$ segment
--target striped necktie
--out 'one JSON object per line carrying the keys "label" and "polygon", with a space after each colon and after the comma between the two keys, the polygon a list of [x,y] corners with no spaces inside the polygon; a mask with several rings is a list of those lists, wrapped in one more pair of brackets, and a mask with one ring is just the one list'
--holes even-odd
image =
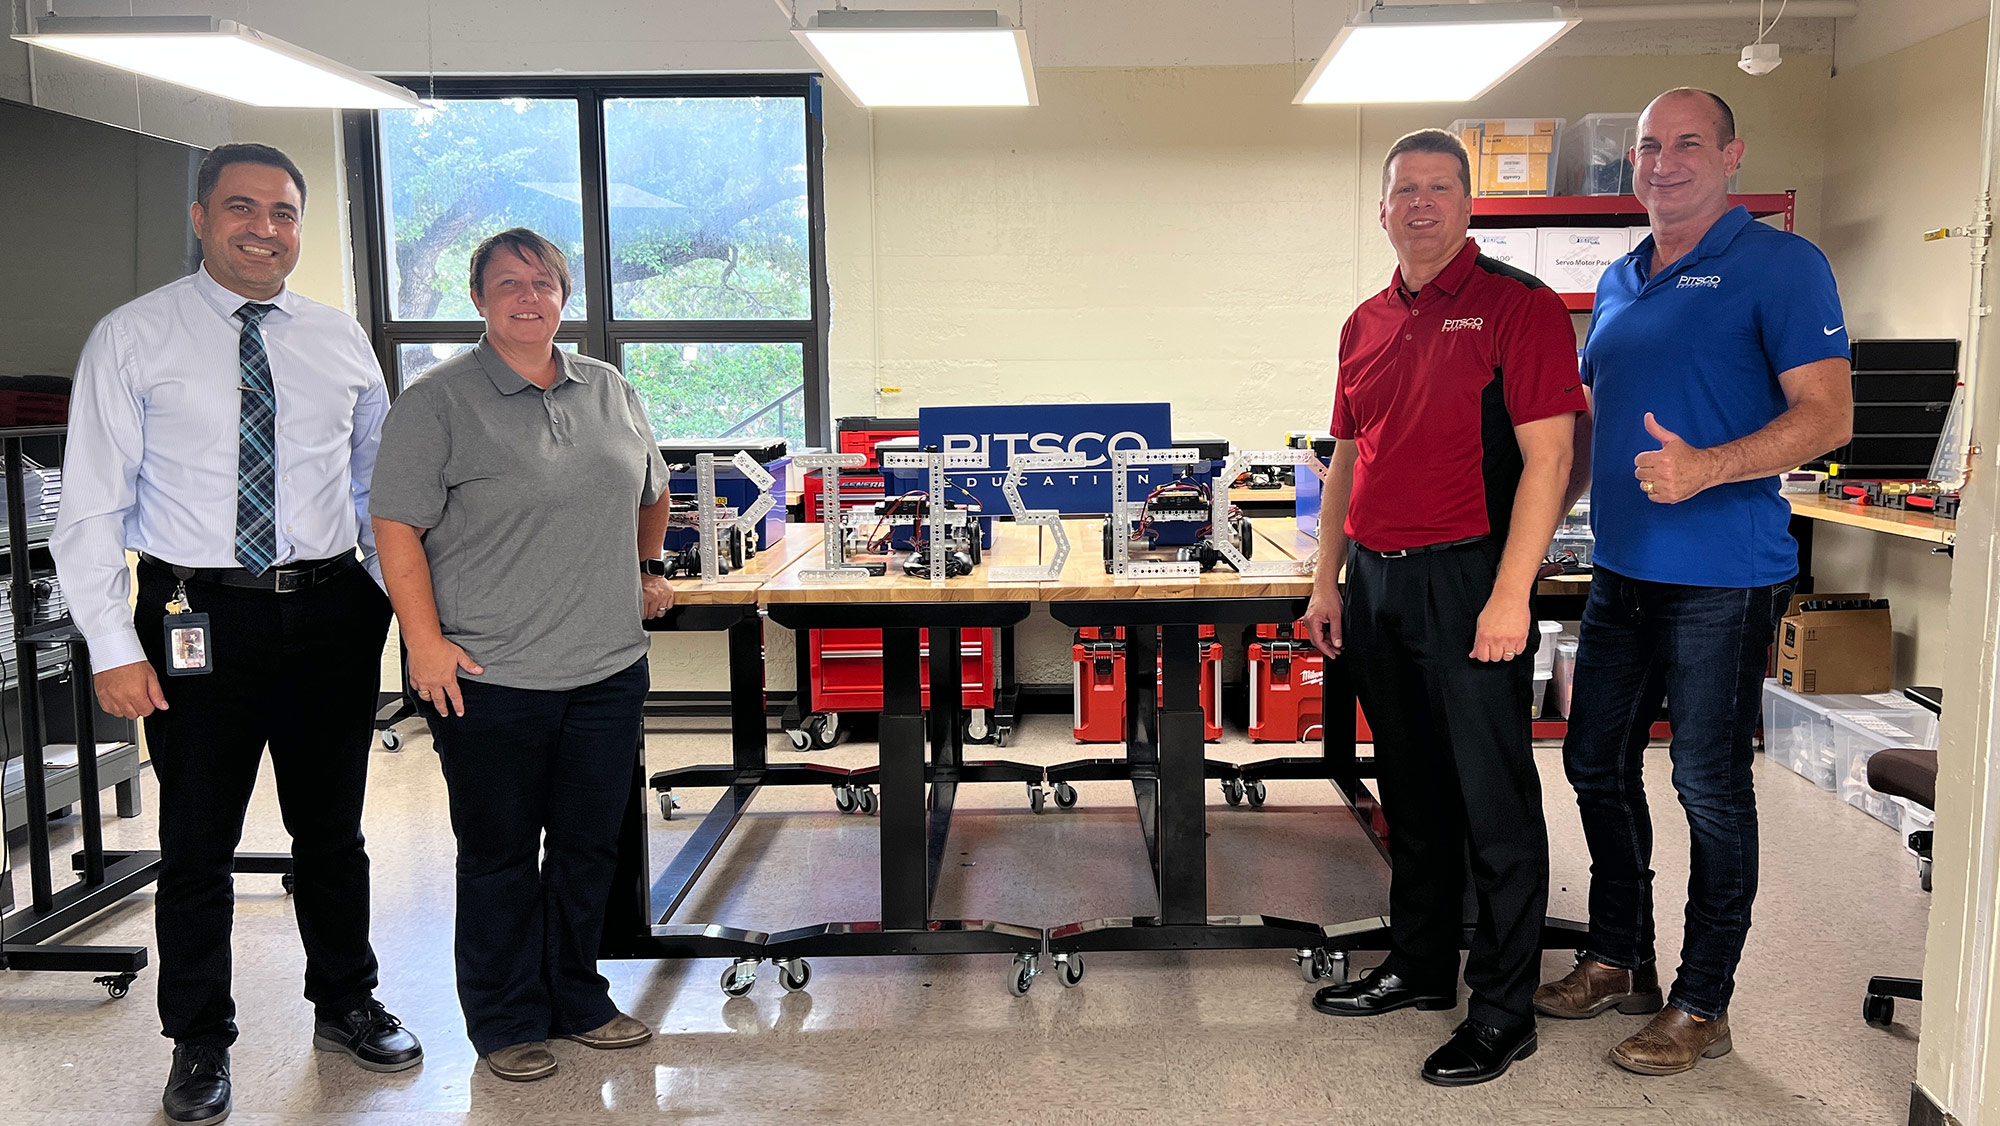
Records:
{"label": "striped necktie", "polygon": [[275,511],[275,394],[268,357],[259,322],[277,306],[253,302],[244,304],[235,314],[243,321],[239,345],[240,390],[239,457],[234,554],[240,564],[255,575],[268,571],[276,556]]}

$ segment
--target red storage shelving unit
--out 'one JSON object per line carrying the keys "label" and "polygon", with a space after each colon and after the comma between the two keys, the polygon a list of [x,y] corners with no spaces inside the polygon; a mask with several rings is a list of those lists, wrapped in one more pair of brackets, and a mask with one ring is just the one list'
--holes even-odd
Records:
{"label": "red storage shelving unit", "polygon": [[[1555,227],[1614,227],[1643,225],[1647,220],[1647,212],[1635,196],[1483,196],[1474,198],[1472,227],[1546,226]],[[1796,190],[1780,193],[1730,195],[1730,203],[1746,207],[1754,218],[1782,216],[1784,230],[1794,230]],[[1594,302],[1593,293],[1562,293],[1565,304],[1572,313],[1591,313]]]}

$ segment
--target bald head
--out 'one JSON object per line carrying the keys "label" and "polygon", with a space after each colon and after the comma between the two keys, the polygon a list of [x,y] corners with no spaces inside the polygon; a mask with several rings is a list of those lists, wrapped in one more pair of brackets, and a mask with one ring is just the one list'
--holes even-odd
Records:
{"label": "bald head", "polygon": [[1736,138],[1734,113],[1727,102],[1714,92],[1692,87],[1682,87],[1662,93],[1650,103],[1644,116],[1650,116],[1655,109],[1670,100],[1692,108],[1697,107],[1712,120],[1714,129],[1713,142],[1719,148],[1727,145]]}

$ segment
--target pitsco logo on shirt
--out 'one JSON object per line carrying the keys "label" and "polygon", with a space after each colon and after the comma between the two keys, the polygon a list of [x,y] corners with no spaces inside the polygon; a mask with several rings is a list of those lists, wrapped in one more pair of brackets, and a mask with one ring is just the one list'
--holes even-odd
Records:
{"label": "pitsco logo on shirt", "polygon": [[1442,331],[1447,333],[1466,329],[1483,330],[1483,317],[1470,317],[1466,318],[1456,318],[1443,320]]}
{"label": "pitsco logo on shirt", "polygon": [[1719,275],[1705,276],[1696,276],[1684,275],[1677,279],[1677,288],[1703,288],[1718,289],[1722,280]]}

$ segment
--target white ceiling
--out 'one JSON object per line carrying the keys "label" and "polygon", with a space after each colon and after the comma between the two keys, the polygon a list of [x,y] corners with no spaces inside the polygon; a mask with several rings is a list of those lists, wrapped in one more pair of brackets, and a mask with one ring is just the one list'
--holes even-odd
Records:
{"label": "white ceiling", "polygon": [[[812,62],[787,32],[793,0],[137,0],[62,0],[64,15],[204,13],[232,18],[362,68],[387,73],[770,71],[810,69]],[[895,8],[998,7],[1003,15],[1025,21],[1038,67],[1189,66],[1297,63],[1314,59],[1362,0],[856,0],[856,6]],[[1839,47],[1839,62],[1863,61],[1983,16],[1988,0],[1863,0],[1862,16],[1844,21],[1784,19],[1771,37],[1793,52],[1828,53]],[[1712,23],[1587,24],[1554,48],[1557,54],[1732,54],[1754,36],[1758,0],[1729,0],[1743,10],[1742,18]],[[1603,8],[1647,0],[1564,0],[1566,7]],[[796,0],[808,12],[834,0]],[[17,0],[39,9],[47,0]]]}

